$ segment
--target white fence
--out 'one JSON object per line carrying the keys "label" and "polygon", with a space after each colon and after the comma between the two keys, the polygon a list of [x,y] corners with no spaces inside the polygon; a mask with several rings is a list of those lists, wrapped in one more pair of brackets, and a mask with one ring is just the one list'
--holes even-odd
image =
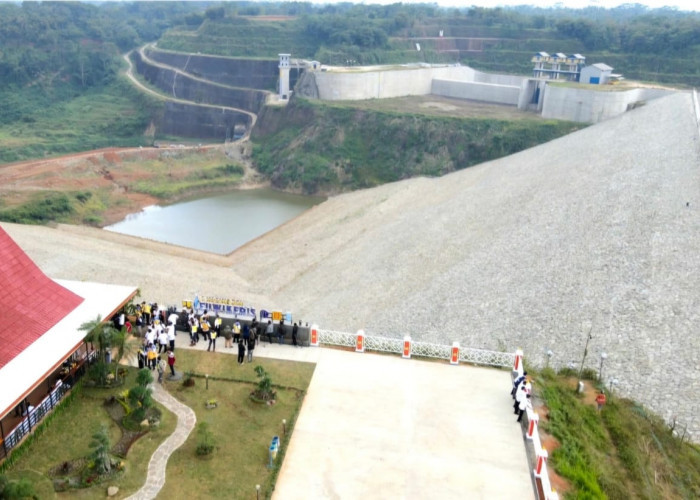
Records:
{"label": "white fence", "polygon": [[[358,336],[361,335],[364,350],[401,354],[405,353],[405,345],[406,339],[402,339],[372,336],[356,333],[350,333],[318,329],[318,340],[320,344],[350,347],[358,349]],[[502,367],[512,367],[515,359],[515,353],[490,351],[478,349],[457,347],[458,351],[458,361],[472,364]],[[410,355],[451,360],[455,346],[410,341]]]}

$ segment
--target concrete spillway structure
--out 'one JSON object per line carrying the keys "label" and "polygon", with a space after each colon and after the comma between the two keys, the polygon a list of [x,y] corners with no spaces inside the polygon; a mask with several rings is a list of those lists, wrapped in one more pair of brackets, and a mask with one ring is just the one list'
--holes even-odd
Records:
{"label": "concrete spillway structure", "polygon": [[368,67],[359,69],[349,68],[331,68],[324,71],[307,71],[300,79],[296,88],[297,93],[305,97],[323,100],[356,100],[389,98],[430,94],[453,98],[465,99],[497,104],[515,106],[520,109],[541,112],[544,118],[590,123],[595,123],[618,115],[647,101],[674,93],[668,90],[641,88],[624,91],[607,87],[603,88],[558,86],[546,80],[518,76],[486,73],[464,66],[431,66],[423,64]]}

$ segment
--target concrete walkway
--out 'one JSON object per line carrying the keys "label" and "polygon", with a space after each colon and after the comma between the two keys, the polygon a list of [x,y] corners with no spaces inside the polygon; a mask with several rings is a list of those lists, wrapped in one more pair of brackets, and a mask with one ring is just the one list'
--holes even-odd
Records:
{"label": "concrete walkway", "polygon": [[406,360],[399,357],[319,348],[319,360],[292,435],[273,495],[273,500],[340,499],[483,499],[506,498],[533,499],[534,495],[521,428],[516,422],[509,393],[510,381],[509,371],[467,366],[451,366],[446,363]]}
{"label": "concrete walkway", "polygon": [[127,498],[131,500],[149,500],[155,498],[162,488],[165,482],[167,461],[172,453],[183,444],[195,426],[196,418],[194,411],[181,403],[172,396],[157,382],[152,385],[154,399],[176,415],[177,419],[177,424],[174,432],[156,449],[149,462],[146,482],[137,492]]}

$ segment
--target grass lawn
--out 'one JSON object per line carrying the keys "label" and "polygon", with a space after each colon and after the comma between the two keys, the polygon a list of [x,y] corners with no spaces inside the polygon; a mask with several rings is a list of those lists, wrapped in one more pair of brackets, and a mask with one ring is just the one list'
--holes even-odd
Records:
{"label": "grass lawn", "polygon": [[[210,375],[208,390],[204,378],[195,377],[195,387],[186,388],[180,383],[168,383],[167,388],[179,400],[194,409],[198,422],[208,422],[217,448],[209,458],[199,458],[195,452],[199,439],[195,429],[184,445],[173,454],[168,462],[166,483],[159,498],[255,498],[255,484],[261,484],[261,499],[271,496],[278,469],[287,444],[282,427],[282,419],[287,421],[287,439],[290,435],[293,423],[301,406],[304,392],[310,381],[315,365],[262,358],[239,366],[234,355],[180,350],[177,357],[177,369]],[[270,375],[272,383],[288,387],[287,389],[277,388],[277,403],[272,406],[255,403],[247,397],[255,387],[253,383],[257,378],[253,368],[260,364]],[[281,451],[272,470],[268,469],[268,449],[273,435],[279,435],[282,442]],[[212,398],[217,400],[218,407],[211,410],[205,409],[205,402]],[[220,380],[219,377],[238,380],[239,382]]]}
{"label": "grass lawn", "polygon": [[161,406],[162,415],[161,424],[159,428],[150,432],[136,441],[132,446],[126,458],[126,469],[124,474],[95,487],[61,493],[54,493],[51,481],[47,476],[49,469],[63,462],[87,456],[90,451],[91,436],[104,424],[108,427],[112,445],[117,442],[121,434],[119,427],[113,422],[103,407],[103,401],[108,397],[131,387],[135,384],[136,369],[130,369],[125,384],[117,388],[109,389],[84,388],[64,410],[57,414],[44,433],[33,442],[7,473],[9,478],[17,478],[31,474],[38,498],[79,498],[84,499],[105,498],[107,485],[115,485],[121,488],[116,498],[123,498],[134,492],[144,484],[148,461],[158,445],[172,433],[176,424],[176,417]]}
{"label": "grass lawn", "polygon": [[541,427],[556,439],[558,445],[550,453],[549,465],[571,485],[563,498],[608,498],[612,499],[649,498],[677,499],[700,498],[700,447],[687,441],[687,436],[676,436],[664,421],[633,401],[608,394],[608,401],[600,412],[596,411],[593,399],[598,391],[592,391],[589,399],[575,391],[577,380],[574,373],[565,373],[566,377],[558,376],[550,369],[544,369],[538,377],[538,390],[547,408]]}

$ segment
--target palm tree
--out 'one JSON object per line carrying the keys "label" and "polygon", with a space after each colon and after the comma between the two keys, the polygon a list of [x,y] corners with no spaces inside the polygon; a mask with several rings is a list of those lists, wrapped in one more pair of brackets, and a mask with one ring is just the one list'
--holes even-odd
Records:
{"label": "palm tree", "polygon": [[107,473],[111,470],[112,462],[109,451],[111,447],[108,431],[106,426],[102,425],[98,431],[91,436],[93,440],[90,444],[90,446],[93,450],[90,455],[90,457],[94,462],[94,466],[99,475]]}
{"label": "palm tree", "polygon": [[101,368],[96,370],[98,381],[102,385],[106,384],[107,374],[108,370],[106,364],[106,354],[118,332],[110,322],[103,322],[99,314],[95,320],[84,323],[79,327],[79,331],[83,331],[87,332],[84,339],[85,342],[89,342],[97,345],[98,355],[96,365]]}
{"label": "palm tree", "polygon": [[125,327],[123,327],[119,330],[115,329],[111,339],[111,345],[116,351],[114,358],[114,368],[115,380],[118,380],[118,367],[122,359],[126,356],[130,356],[134,351],[134,346],[138,343],[132,340],[127,332]]}

